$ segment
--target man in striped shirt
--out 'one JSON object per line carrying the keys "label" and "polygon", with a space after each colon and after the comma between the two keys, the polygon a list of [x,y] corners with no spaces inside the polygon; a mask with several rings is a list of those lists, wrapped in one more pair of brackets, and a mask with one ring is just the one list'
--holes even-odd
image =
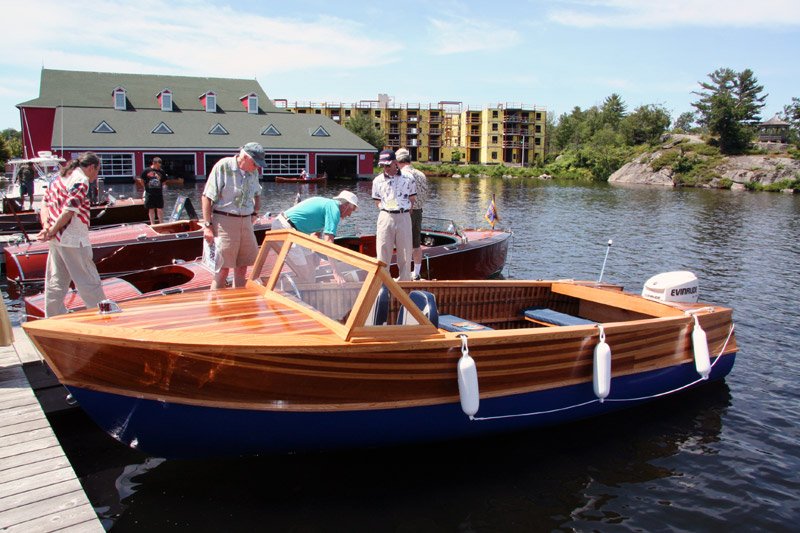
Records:
{"label": "man in striped shirt", "polygon": [[37,240],[48,242],[49,248],[45,280],[45,311],[47,317],[67,313],[64,298],[72,281],[87,309],[96,308],[99,302],[105,299],[101,281],[93,257],[89,234],[90,207],[89,192],[90,185],[96,181],[101,165],[99,157],[91,152],[85,152],[80,158],[71,160],[61,172],[59,177],[50,186],[43,200],[40,218],[43,228],[37,236]]}

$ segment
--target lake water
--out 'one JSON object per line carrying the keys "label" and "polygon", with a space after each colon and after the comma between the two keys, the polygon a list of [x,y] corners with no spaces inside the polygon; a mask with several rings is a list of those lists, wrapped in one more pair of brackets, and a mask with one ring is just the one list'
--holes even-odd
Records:
{"label": "lake water", "polygon": [[[253,457],[200,461],[165,461],[140,454],[112,441],[79,411],[52,417],[56,431],[102,521],[112,531],[342,531],[650,531],[796,531],[800,520],[800,330],[800,197],[784,194],[617,186],[520,180],[433,178],[425,215],[451,218],[467,226],[488,226],[483,216],[494,194],[502,227],[515,233],[505,277],[598,279],[609,239],[613,240],[602,278],[638,294],[647,278],[662,271],[691,270],[700,278],[701,300],[733,307],[739,353],[731,375],[721,383],[604,418],[559,427],[491,438],[423,446],[326,454]],[[362,207],[352,219],[362,232],[373,232],[377,215],[369,182],[333,182],[323,186],[264,183],[263,210],[276,212],[291,206],[296,194],[333,196],[344,188],[357,192]],[[198,210],[202,183],[167,190],[168,210],[179,193],[191,196]],[[6,300],[13,318],[19,320],[20,302]],[[131,186],[110,185],[119,193],[133,194]]]}

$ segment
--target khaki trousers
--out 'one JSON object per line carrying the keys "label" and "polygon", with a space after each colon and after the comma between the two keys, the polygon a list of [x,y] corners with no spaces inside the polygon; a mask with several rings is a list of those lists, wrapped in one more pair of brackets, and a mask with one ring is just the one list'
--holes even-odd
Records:
{"label": "khaki trousers", "polygon": [[45,293],[45,312],[47,317],[56,316],[67,312],[64,302],[70,283],[74,282],[76,288],[87,309],[97,308],[98,303],[105,299],[101,280],[93,260],[93,255],[91,246],[75,247],[65,247],[50,241],[46,270]]}
{"label": "khaki trousers", "polygon": [[411,217],[409,212],[401,213],[391,213],[384,211],[380,211],[378,216],[376,238],[377,258],[388,265],[392,262],[393,251],[396,249],[399,274],[398,281],[411,281],[412,242],[411,223]]}

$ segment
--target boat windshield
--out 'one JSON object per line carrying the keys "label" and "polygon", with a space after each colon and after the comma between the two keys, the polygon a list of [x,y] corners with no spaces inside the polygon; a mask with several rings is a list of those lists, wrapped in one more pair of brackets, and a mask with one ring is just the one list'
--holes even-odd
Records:
{"label": "boat windshield", "polygon": [[[346,322],[368,277],[368,272],[354,264],[338,260],[304,245],[300,242],[292,242],[285,256],[281,258],[282,241],[265,241],[261,251],[264,261],[258,276],[258,282],[274,292],[342,324]],[[280,265],[280,272],[274,272]],[[274,286],[269,285],[274,278]]]}

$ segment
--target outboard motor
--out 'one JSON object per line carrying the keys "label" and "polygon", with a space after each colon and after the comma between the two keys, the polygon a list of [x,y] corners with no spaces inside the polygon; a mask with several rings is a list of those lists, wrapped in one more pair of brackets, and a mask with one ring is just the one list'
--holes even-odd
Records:
{"label": "outboard motor", "polygon": [[649,299],[662,302],[675,302],[694,303],[698,301],[699,291],[699,283],[697,278],[692,272],[686,271],[676,271],[658,274],[648,279],[644,286],[642,293],[643,297]]}

